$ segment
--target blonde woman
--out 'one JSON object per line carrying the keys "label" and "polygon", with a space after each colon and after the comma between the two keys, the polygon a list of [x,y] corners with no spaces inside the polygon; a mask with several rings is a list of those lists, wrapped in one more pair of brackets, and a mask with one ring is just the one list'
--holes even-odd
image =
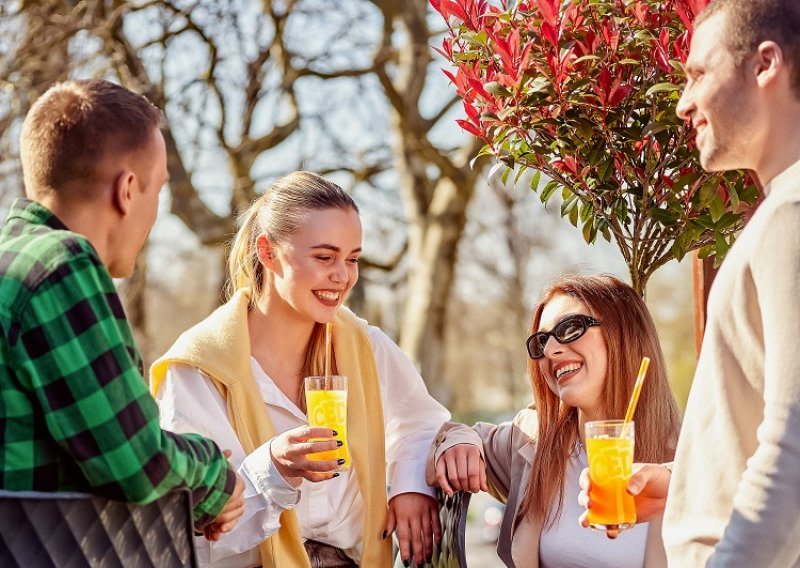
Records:
{"label": "blonde woman", "polygon": [[[358,209],[351,197],[335,184],[309,172],[296,172],[277,181],[251,206],[235,239],[229,263],[231,298],[205,320],[185,333],[151,371],[151,386],[159,402],[162,425],[169,429],[204,433],[233,452],[231,458],[246,482],[244,515],[237,529],[212,543],[197,540],[201,564],[228,567],[391,566],[391,532],[398,534],[401,558],[406,565],[425,563],[439,532],[436,501],[424,478],[425,456],[436,431],[450,414],[430,396],[414,366],[384,333],[360,319],[342,305],[357,279],[362,233]],[[303,392],[303,376],[324,374],[324,323],[333,321],[333,371],[348,376],[348,438],[353,467],[343,472],[336,460],[313,461],[309,454],[338,447],[335,430],[308,427]]]}
{"label": "blonde woman", "polygon": [[636,430],[635,461],[662,462],[671,461],[679,431],[678,410],[667,381],[662,353],[653,321],[641,297],[628,285],[610,276],[562,276],[545,292],[535,310],[527,346],[534,405],[519,412],[512,422],[499,425],[479,423],[472,427],[450,423],[444,426],[436,441],[429,466],[429,481],[437,483],[447,492],[487,490],[507,505],[497,546],[499,556],[508,567],[611,568],[666,566],[659,522],[639,525],[611,541],[604,534],[579,527],[578,520],[584,510],[578,503],[580,472],[587,466],[583,427],[586,421],[623,418],[642,357],[647,355],[653,361],[635,414]]}

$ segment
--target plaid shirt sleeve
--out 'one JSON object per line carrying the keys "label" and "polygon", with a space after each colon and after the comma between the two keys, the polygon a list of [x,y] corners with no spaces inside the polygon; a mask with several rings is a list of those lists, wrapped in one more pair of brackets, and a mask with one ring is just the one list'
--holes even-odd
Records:
{"label": "plaid shirt sleeve", "polygon": [[[36,398],[39,407],[43,409],[48,434],[72,459],[88,482],[90,491],[110,498],[142,503],[151,502],[175,487],[186,486],[193,491],[195,525],[200,528],[218,515],[235,487],[235,475],[226,458],[212,441],[197,435],[179,435],[160,429],[156,404],[148,392],[141,371],[141,360],[111,280],[96,255],[83,251],[49,272],[34,289],[20,318],[19,338],[12,346],[19,378]],[[27,469],[32,477],[46,472],[47,466],[30,463]],[[29,452],[17,452],[35,461],[38,454],[32,446]]]}

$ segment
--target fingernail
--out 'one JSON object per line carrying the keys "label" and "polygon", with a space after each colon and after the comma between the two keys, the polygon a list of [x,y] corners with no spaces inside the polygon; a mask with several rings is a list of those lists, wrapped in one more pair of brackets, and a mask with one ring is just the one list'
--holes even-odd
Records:
{"label": "fingernail", "polygon": [[339,447],[343,446],[343,442],[339,440],[337,440],[336,443],[337,443],[337,447]]}
{"label": "fingernail", "polygon": [[337,461],[338,465],[344,465],[346,461],[347,460],[343,458],[339,458]]}
{"label": "fingernail", "polygon": [[334,473],[332,477],[333,478],[339,477],[340,474],[338,473]]}
{"label": "fingernail", "polygon": [[403,561],[403,565],[407,568],[410,566],[410,560],[404,559]]}
{"label": "fingernail", "polygon": [[332,430],[333,437],[338,436],[338,432],[336,430]]}
{"label": "fingernail", "polygon": [[383,531],[382,535],[382,539],[385,540],[387,536],[387,531]]}
{"label": "fingernail", "polygon": [[428,556],[426,560],[427,563],[430,564],[432,563],[432,554]]}

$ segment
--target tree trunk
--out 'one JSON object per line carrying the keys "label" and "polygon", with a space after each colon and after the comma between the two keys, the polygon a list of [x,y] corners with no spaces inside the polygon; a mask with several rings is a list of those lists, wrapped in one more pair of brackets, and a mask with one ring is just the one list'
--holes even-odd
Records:
{"label": "tree trunk", "polygon": [[147,279],[147,243],[137,258],[133,274],[118,284],[118,291],[123,303],[128,320],[134,334],[135,341],[145,360],[145,370],[149,365],[153,354],[149,353],[148,339],[146,299]]}
{"label": "tree trunk", "polygon": [[441,178],[435,185],[435,197],[427,214],[411,220],[409,253],[411,261],[407,300],[403,315],[400,337],[400,346],[419,367],[421,373],[432,388],[432,394],[446,406],[449,401],[450,395],[443,379],[444,363],[446,309],[452,285],[458,244],[463,234],[466,221],[466,210],[473,192],[475,182],[473,174],[471,180],[460,183],[448,178]]}

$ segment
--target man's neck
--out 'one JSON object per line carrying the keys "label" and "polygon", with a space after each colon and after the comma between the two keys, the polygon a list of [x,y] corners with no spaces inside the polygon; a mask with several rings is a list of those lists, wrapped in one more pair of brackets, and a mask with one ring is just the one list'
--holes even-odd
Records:
{"label": "man's neck", "polygon": [[102,262],[107,266],[109,245],[108,240],[109,235],[107,217],[107,212],[102,209],[101,204],[97,201],[68,201],[61,199],[57,196],[49,195],[35,199],[49,209],[69,230],[82,235],[90,242],[97,251]]}
{"label": "man's neck", "polygon": [[765,186],[772,182],[774,178],[800,160],[800,101],[795,101],[781,112],[773,114],[774,118],[765,144],[760,153],[760,158],[754,170],[760,182]]}

